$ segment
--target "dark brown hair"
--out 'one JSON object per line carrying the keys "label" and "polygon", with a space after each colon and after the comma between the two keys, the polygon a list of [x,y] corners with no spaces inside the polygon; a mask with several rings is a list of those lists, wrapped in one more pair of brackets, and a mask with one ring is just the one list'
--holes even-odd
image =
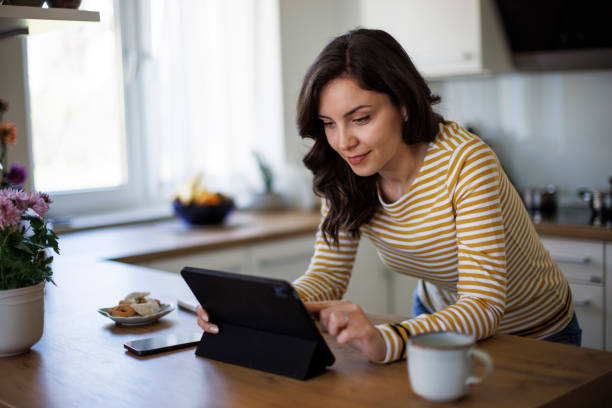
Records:
{"label": "dark brown hair", "polygon": [[355,238],[359,237],[359,228],[371,219],[379,205],[376,183],[377,175],[362,177],[355,174],[347,163],[328,144],[322,122],[319,116],[319,100],[322,88],[331,81],[342,76],[353,78],[364,89],[387,94],[394,105],[407,111],[409,120],[403,124],[403,141],[408,144],[433,141],[438,131],[438,125],[444,119],[432,110],[432,104],[439,102],[440,98],[432,94],[428,86],[400,44],[390,35],[382,30],[356,29],[334,38],[321,52],[306,73],[299,96],[297,108],[297,124],[300,137],[314,139],[314,145],[302,161],[313,174],[313,190],[317,195],[326,199],[329,204],[329,210],[322,224],[325,241],[330,245],[329,238],[338,246],[340,229],[345,230]]}

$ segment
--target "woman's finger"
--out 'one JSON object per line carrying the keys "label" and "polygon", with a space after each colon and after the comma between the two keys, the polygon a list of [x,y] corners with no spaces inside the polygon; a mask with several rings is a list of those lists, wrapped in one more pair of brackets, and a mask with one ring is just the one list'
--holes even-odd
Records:
{"label": "woman's finger", "polygon": [[344,330],[348,327],[350,321],[349,312],[347,311],[338,310],[330,313],[328,323],[328,332],[333,336],[337,336]]}
{"label": "woman's finger", "polygon": [[209,321],[209,317],[207,312],[203,309],[201,305],[197,305],[196,308],[196,313],[198,316],[198,317],[207,322]]}
{"label": "woman's finger", "polygon": [[214,324],[205,321],[200,318],[198,318],[197,322],[198,326],[202,328],[205,332],[213,334],[217,334],[219,331],[218,326]]}
{"label": "woman's finger", "polygon": [[207,312],[199,305],[196,308],[196,312],[198,316],[197,323],[205,332],[215,334],[219,332],[218,326],[209,322],[209,316]]}
{"label": "woman's finger", "polygon": [[337,301],[319,301],[305,302],[304,305],[307,311],[311,316],[314,320],[320,320],[320,314],[323,310],[335,308],[341,305],[345,305],[351,302],[347,300],[343,300]]}
{"label": "woman's finger", "polygon": [[[324,332],[331,333],[330,328],[331,321],[330,323],[331,316],[338,314],[334,319],[334,325],[339,327],[341,324],[348,325],[349,315],[346,313],[361,312],[359,306],[349,301],[342,301],[340,302],[336,302],[331,306],[320,311],[319,316],[319,322],[321,327]],[[337,329],[336,333],[333,335],[337,335]]]}

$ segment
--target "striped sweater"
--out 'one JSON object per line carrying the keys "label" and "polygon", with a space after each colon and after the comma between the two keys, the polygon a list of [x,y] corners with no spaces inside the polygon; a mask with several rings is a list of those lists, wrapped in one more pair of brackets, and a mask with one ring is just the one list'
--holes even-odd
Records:
{"label": "striped sweater", "polygon": [[[384,363],[405,358],[408,336],[434,331],[451,330],[472,334],[479,340],[497,333],[507,333],[536,338],[542,338],[560,331],[569,323],[573,312],[572,298],[567,281],[542,244],[516,191],[503,171],[495,154],[481,139],[452,122],[443,123],[435,140],[429,144],[426,156],[414,182],[400,199],[392,203],[385,203],[379,194],[380,205],[372,219],[359,230],[373,242],[383,263],[392,271],[424,279],[437,296],[439,307],[434,313],[421,315],[395,324],[376,325],[386,341],[387,351]],[[359,241],[341,230],[338,246],[327,247],[320,229],[316,238],[315,251],[307,272],[293,283],[303,301],[341,299],[348,285]],[[327,213],[325,200],[321,216]]]}

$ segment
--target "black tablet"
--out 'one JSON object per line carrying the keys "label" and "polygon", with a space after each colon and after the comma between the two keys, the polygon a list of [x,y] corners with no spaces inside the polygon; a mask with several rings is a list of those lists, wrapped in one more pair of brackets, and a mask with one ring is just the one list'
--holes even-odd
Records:
{"label": "black tablet", "polygon": [[219,326],[219,334],[204,334],[196,350],[196,355],[300,379],[307,379],[322,373],[326,366],[333,365],[335,358],[293,287],[286,281],[240,274],[189,267],[184,267],[180,273],[199,302],[207,311],[212,322]]}

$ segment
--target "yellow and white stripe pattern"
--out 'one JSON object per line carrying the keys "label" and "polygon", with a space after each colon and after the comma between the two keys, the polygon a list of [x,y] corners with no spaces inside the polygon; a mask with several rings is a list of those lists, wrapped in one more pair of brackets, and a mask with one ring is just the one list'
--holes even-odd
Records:
{"label": "yellow and white stripe pattern", "polygon": [[[387,344],[387,354],[384,363],[405,358],[407,336],[436,331],[452,330],[475,335],[479,340],[497,333],[509,333],[541,339],[557,332],[569,324],[573,311],[572,298],[567,281],[542,245],[518,194],[503,171],[495,154],[481,139],[451,121],[441,125],[436,140],[430,143],[424,162],[413,184],[398,201],[387,205],[379,196],[381,205],[370,222],[361,227],[361,234],[372,240],[384,264],[393,271],[421,278],[434,286],[448,305],[432,314],[425,314],[394,324],[377,325]],[[356,240],[341,231],[339,246],[327,247],[320,230],[317,234],[314,254],[307,272],[293,283],[303,301],[341,299],[348,285],[358,244]],[[325,201],[321,214],[327,213]]]}

